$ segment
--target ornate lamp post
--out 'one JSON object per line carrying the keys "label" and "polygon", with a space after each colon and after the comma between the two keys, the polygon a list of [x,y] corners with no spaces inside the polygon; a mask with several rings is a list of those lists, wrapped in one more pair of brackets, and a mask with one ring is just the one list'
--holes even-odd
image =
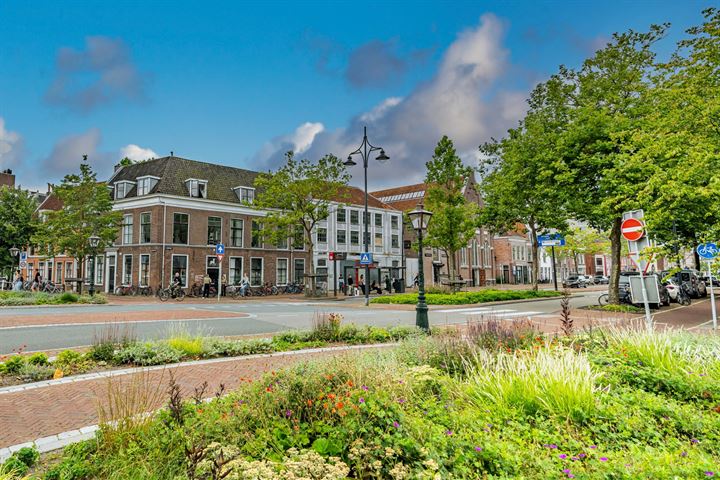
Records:
{"label": "ornate lamp post", "polygon": [[424,209],[423,204],[419,203],[415,210],[408,213],[414,230],[418,233],[418,238],[419,259],[418,266],[418,302],[416,308],[416,326],[428,332],[429,330],[428,308],[425,298],[424,281],[423,234],[427,229],[432,213]]}
{"label": "ornate lamp post", "polygon": [[90,296],[94,296],[95,291],[94,287],[95,273],[95,269],[96,251],[101,239],[97,235],[92,235],[88,240],[92,255],[91,259],[91,263],[90,280],[89,292]]}
{"label": "ornate lamp post", "polygon": [[[357,165],[352,158],[353,155],[359,154],[363,160],[364,174],[364,239],[363,243],[365,252],[369,252],[369,226],[368,199],[367,176],[368,163],[369,155],[375,151],[381,152],[376,158],[379,162],[383,163],[391,158],[386,155],[384,149],[374,146],[368,141],[367,134],[367,127],[364,127],[364,136],[361,145],[349,155],[347,160],[344,165],[350,167]],[[369,265],[365,265],[365,283],[364,287],[365,301],[365,305],[369,306],[369,289],[367,285],[369,281]]]}

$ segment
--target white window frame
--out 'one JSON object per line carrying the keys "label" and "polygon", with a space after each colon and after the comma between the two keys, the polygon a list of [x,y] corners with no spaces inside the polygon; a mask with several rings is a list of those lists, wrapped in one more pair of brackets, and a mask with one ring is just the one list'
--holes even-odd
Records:
{"label": "white window frame", "polygon": [[[327,226],[323,226],[323,227],[318,226],[317,228],[316,235],[316,242],[324,244],[328,243],[328,230]],[[325,238],[324,240],[320,240],[320,229],[324,230],[325,234]]]}
{"label": "white window frame", "polygon": [[460,249],[460,266],[465,267],[467,266],[467,249],[468,248],[464,247]]}
{"label": "white window frame", "polygon": [[[240,281],[242,280],[244,272],[244,256],[230,256],[228,262],[228,285],[239,285]],[[237,260],[235,259],[240,259],[240,270],[239,277],[237,283],[233,283],[233,281],[231,277],[232,267],[233,260]]]}
{"label": "white window frame", "polygon": [[[147,253],[148,254],[139,254],[138,275],[138,286],[145,287],[149,286],[150,282],[150,274],[151,258],[151,254]],[[143,265],[142,260],[143,256],[148,258],[147,269],[147,275],[148,283],[143,286],[142,279],[142,267]]]}
{"label": "white window frame", "polygon": [[[244,223],[244,219],[238,218],[230,218],[230,235],[229,240],[231,248],[244,248],[244,237],[245,233]],[[240,240],[240,244],[238,245],[233,244],[233,222],[238,221],[242,224],[241,231]]]}
{"label": "white window frame", "polygon": [[[172,228],[171,232],[172,244],[177,245],[190,245],[190,214],[185,212],[172,212],[172,222],[171,224]],[[174,229],[175,221],[175,215],[185,215],[187,218],[187,243],[175,243]]]}
{"label": "white window frame", "polygon": [[[133,185],[135,185],[135,182],[126,180],[122,180],[115,183],[113,187],[114,189],[114,200],[118,200],[126,198]],[[121,185],[125,188],[122,189],[122,196],[119,195],[120,189],[117,188]]]}
{"label": "white window frame", "polygon": [[[223,236],[223,216],[208,215],[207,219],[206,240],[208,242],[207,245],[213,245],[222,244],[223,242],[222,236]],[[212,218],[220,219],[220,231],[218,241],[216,244],[213,244],[209,243],[209,229],[210,225],[209,225],[211,217]]]}
{"label": "white window frame", "polygon": [[398,215],[391,215],[391,229],[394,230],[399,230],[399,224],[400,224]]}
{"label": "white window frame", "polygon": [[250,204],[254,203],[255,192],[255,188],[251,187],[242,186],[238,186],[233,188],[234,193],[240,202],[244,202],[243,197],[247,197],[247,203]]}
{"label": "white window frame", "polygon": [[[250,283],[252,287],[256,287],[264,285],[264,258],[262,257],[250,257],[250,269],[249,267],[250,276],[249,274]],[[252,281],[252,266],[253,260],[260,260],[261,264],[261,268],[260,271],[261,275],[260,282],[259,284],[253,284]]]}
{"label": "white window frame", "polygon": [[[296,280],[296,266],[297,262],[301,261],[303,265],[303,275],[307,274],[306,273],[306,262],[305,258],[295,258],[293,259],[292,270],[292,279],[294,283]],[[299,280],[299,283],[302,284],[304,283],[304,276],[303,278]]]}
{"label": "white window frame", "polygon": [[[289,265],[289,259],[286,257],[280,257],[276,259],[276,285],[287,285],[290,276]],[[281,260],[285,260],[285,274],[286,278],[284,283],[280,283],[279,270],[279,264]]]}
{"label": "white window frame", "polygon": [[105,259],[105,255],[96,255],[95,258],[95,263],[94,267],[95,271],[95,285],[101,286],[105,283],[103,281],[105,274],[104,265]]}
{"label": "white window frame", "polygon": [[174,257],[185,257],[185,268],[186,272],[185,277],[185,281],[182,287],[187,288],[190,280],[189,277],[189,254],[171,254],[170,273],[170,279],[171,277],[170,284],[174,276],[173,268],[174,266]]}
{"label": "white window frame", "polygon": [[[133,214],[123,214],[122,233],[122,245],[132,245],[133,236],[134,218]],[[128,234],[127,230],[129,230],[129,241],[128,238]]]}
{"label": "white window frame", "polygon": [[[132,254],[122,254],[122,275],[120,285],[123,286],[128,286],[132,284],[132,273],[133,263]],[[126,269],[127,264],[126,261],[127,256],[131,258],[130,266],[130,270],[129,274],[130,282],[128,285],[125,281],[128,276]]]}
{"label": "white window frame", "polygon": [[[139,223],[139,234],[138,243],[142,244],[151,243],[152,225],[152,212],[141,212],[139,215],[140,222]],[[149,238],[147,242],[143,241],[143,222],[142,224],[143,215],[149,215],[150,222],[148,223],[149,227]]]}
{"label": "white window frame", "polygon": [[137,188],[136,193],[137,196],[141,196],[149,194],[151,190],[155,187],[160,178],[155,176],[149,175],[138,177],[137,176],[136,181]]}
{"label": "white window frame", "polygon": [[[192,198],[207,198],[207,191],[208,181],[203,179],[190,178],[185,181],[186,187],[188,191],[188,195]],[[197,187],[197,195],[193,195],[193,189]],[[201,184],[205,188],[201,189]],[[203,191],[204,195],[199,194]]]}

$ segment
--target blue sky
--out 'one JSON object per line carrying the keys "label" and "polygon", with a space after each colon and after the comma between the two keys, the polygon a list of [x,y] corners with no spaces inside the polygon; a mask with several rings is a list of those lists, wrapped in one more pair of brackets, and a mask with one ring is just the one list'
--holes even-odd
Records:
{"label": "blue sky", "polygon": [[651,23],[672,22],[672,28],[659,49],[668,54],[687,27],[701,23],[703,2],[575,2],[325,2],[45,1],[1,0],[0,5],[0,168],[14,168],[22,185],[41,186],[75,170],[83,152],[104,177],[123,154],[139,159],[152,155],[165,156],[172,150],[178,156],[248,168],[273,168],[290,148],[311,159],[330,152],[344,158],[362,138],[361,125],[368,124],[370,140],[385,147],[392,161],[371,169],[371,184],[380,188],[420,180],[435,143],[443,133],[452,137],[464,158],[471,162],[479,144],[501,134],[522,116],[525,98],[534,84],[556,71],[559,64],[576,66],[617,31],[646,29]]}

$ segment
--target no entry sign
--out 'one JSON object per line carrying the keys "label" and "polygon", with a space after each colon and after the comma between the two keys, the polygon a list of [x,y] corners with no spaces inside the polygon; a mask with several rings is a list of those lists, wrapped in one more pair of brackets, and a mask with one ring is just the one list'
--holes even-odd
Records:
{"label": "no entry sign", "polygon": [[624,238],[629,241],[635,242],[642,238],[644,234],[644,225],[642,221],[638,219],[634,218],[628,218],[622,222],[621,227],[621,232]]}

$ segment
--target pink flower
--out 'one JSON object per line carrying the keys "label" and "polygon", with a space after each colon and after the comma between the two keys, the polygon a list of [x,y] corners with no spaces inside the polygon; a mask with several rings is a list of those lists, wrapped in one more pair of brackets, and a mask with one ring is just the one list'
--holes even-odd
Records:
{"label": "pink flower", "polygon": [[609,459],[606,457],[600,457],[599,460],[603,462],[605,462]]}
{"label": "pink flower", "polygon": [[557,456],[561,459],[566,459],[567,457],[567,455],[565,454],[561,454]]}
{"label": "pink flower", "polygon": [[475,451],[478,451],[479,452],[483,450],[482,447],[476,446],[475,447]]}

